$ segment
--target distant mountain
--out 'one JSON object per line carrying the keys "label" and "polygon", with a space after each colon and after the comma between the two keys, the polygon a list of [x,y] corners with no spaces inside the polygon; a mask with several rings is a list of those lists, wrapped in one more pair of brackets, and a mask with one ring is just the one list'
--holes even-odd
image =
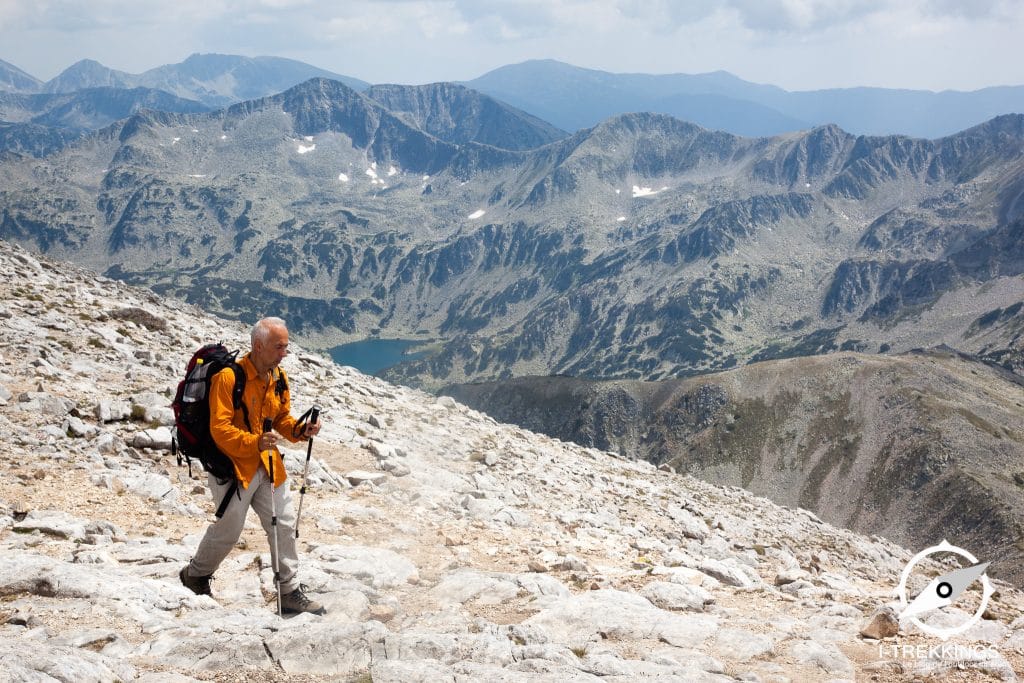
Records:
{"label": "distant mountain", "polygon": [[77,62],[43,85],[42,91],[46,93],[72,93],[82,89],[103,87],[114,88],[131,88],[140,85],[137,77],[127,73],[111,69],[94,60],[84,59]]}
{"label": "distant mountain", "polygon": [[139,76],[141,85],[168,91],[181,97],[198,100],[212,107],[217,107],[279,93],[312,78],[323,78],[338,81],[356,90],[364,90],[369,84],[361,80],[327,71],[295,60],[276,57],[245,57],[215,54],[193,54],[180,64],[162,66],[143,73]]}
{"label": "distant mountain", "polygon": [[476,142],[502,148],[522,150],[535,148],[566,137],[567,133],[534,116],[466,87],[450,83],[438,83],[424,86],[375,85],[364,91],[367,96],[383,105],[393,113],[406,118],[415,126],[443,140],[457,144]]}
{"label": "distant mountain", "polygon": [[1004,114],[1024,112],[1024,86],[1001,86],[966,92],[950,91],[934,92],[930,91],[869,88],[831,89],[781,94],[769,91],[759,101],[787,114],[817,123],[832,122],[851,132],[877,135],[902,134],[933,139],[946,136]]}
{"label": "distant mountain", "polygon": [[533,60],[519,64],[502,67],[466,83],[470,87],[509,103],[569,131],[591,127],[610,117],[626,113],[647,111],[667,114],[710,128],[748,136],[767,135],[809,128],[811,123],[785,115],[747,97],[748,91],[758,89],[779,90],[768,86],[758,86],[744,82],[724,72],[711,74],[658,76],[641,74],[621,75],[577,67],[552,60]]}
{"label": "distant mountain", "polygon": [[[939,92],[861,88],[790,92],[774,86],[750,83],[723,71],[700,74],[617,74],[581,68],[552,60],[534,60],[499,68],[461,85],[497,100],[484,118],[493,124],[506,116],[539,118],[525,125],[534,132],[549,127],[547,132],[515,142],[511,129],[502,142],[524,150],[546,139],[559,139],[561,130],[572,132],[592,127],[616,115],[645,112],[661,113],[705,127],[747,137],[771,136],[833,124],[855,134],[876,135],[901,134],[929,139],[941,138],[1006,113],[1024,113],[1024,86],[993,87],[973,92]],[[181,63],[161,66],[137,75],[113,70],[91,60],[81,60],[44,85],[7,63],[0,62],[0,91],[67,93],[90,87],[154,88],[216,108],[276,94],[312,78],[334,79],[358,91],[367,90],[369,83],[290,59],[195,53]],[[454,143],[475,140],[490,144],[504,134],[499,128],[474,130],[474,118],[484,113],[482,101],[470,105],[473,95],[462,93],[468,99],[459,105],[457,125],[436,103],[456,101],[454,89],[439,97],[438,88],[453,89],[453,84],[425,86],[377,85],[376,99],[390,102],[420,127]],[[506,105],[509,109],[495,118],[496,107]]]}
{"label": "distant mountain", "polygon": [[1024,112],[1024,86],[989,88],[973,92],[939,92],[867,88],[791,92],[772,86],[749,83],[724,72],[689,75],[615,74],[576,67],[551,60],[537,60],[501,67],[465,84],[511,104],[570,131],[589,127],[606,118],[623,113],[645,111],[664,113],[711,128],[749,136],[779,134],[833,123],[854,134],[903,134],[931,139],[949,135],[1002,114]]}
{"label": "distant mountain", "polygon": [[102,128],[144,109],[189,113],[208,111],[208,107],[198,102],[179,98],[162,91],[139,87],[128,89],[113,87],[100,87],[80,90],[65,94],[0,94],[0,152],[10,151],[37,156],[43,156],[55,152],[84,132]]}
{"label": "distant mountain", "polygon": [[144,87],[161,90],[185,99],[196,100],[212,108],[219,108],[237,102],[279,93],[310,78],[321,77],[337,80],[359,90],[369,86],[363,81],[334,73],[293,60],[275,57],[248,57],[214,54],[193,54],[181,63],[161,66],[136,75],[112,70],[92,60],[81,60],[44,85],[44,91],[52,93],[66,93],[92,87],[109,86],[125,88]]}
{"label": "distant mountain", "polygon": [[[521,151],[477,142],[453,143],[425,132],[410,114],[395,114],[370,97],[333,80],[314,79],[283,92],[206,114],[138,113],[44,159],[0,162],[0,236],[247,321],[259,311],[275,310],[291,321],[295,335],[324,347],[365,337],[433,340],[429,355],[389,370],[389,377],[424,387],[529,374],[562,374],[594,378],[662,379],[718,371],[756,361],[843,351],[899,352],[943,343],[1012,366],[1020,359],[1024,260],[1024,115],[1004,116],[941,140],[852,135],[833,125],[776,137],[746,138],[654,113],[621,115],[541,147]],[[453,112],[468,95],[460,89],[437,88],[453,100],[419,112]]]}
{"label": "distant mountain", "polygon": [[39,80],[13,65],[0,59],[0,92],[27,93],[36,92],[41,88],[42,84]]}
{"label": "distant mountain", "polygon": [[193,113],[209,111],[209,107],[195,101],[179,98],[163,91],[139,87],[128,89],[108,86],[83,89],[71,93],[23,95],[0,94],[0,120],[11,122],[29,122],[47,126],[66,128],[77,131],[102,128],[118,120],[126,118],[142,109],[153,109],[170,112]]}

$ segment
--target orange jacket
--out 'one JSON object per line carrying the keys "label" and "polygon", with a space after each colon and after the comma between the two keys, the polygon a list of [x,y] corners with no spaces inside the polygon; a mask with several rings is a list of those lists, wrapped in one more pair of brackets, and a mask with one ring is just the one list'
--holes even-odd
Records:
{"label": "orange jacket", "polygon": [[276,450],[259,452],[258,443],[264,419],[271,418],[275,431],[291,442],[305,441],[304,437],[297,438],[292,434],[297,422],[290,412],[290,397],[287,389],[280,396],[275,389],[278,376],[286,378],[283,370],[277,368],[271,372],[271,377],[260,377],[248,354],[238,362],[247,376],[242,400],[247,407],[252,432],[247,428],[243,411],[234,409],[232,395],[235,381],[234,370],[226,368],[215,375],[210,382],[210,432],[219,449],[233,461],[238,481],[246,489],[261,465],[269,473],[269,456],[274,458],[273,470],[275,487],[283,483],[287,477],[281,454]]}

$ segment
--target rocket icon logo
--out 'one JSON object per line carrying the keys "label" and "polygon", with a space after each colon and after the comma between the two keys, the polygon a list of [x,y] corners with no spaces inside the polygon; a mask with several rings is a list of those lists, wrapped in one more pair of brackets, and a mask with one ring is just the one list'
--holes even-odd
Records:
{"label": "rocket icon logo", "polygon": [[[985,572],[990,562],[981,563],[969,552],[944,540],[938,545],[927,548],[916,555],[908,562],[902,573],[898,589],[901,611],[898,616],[900,620],[908,618],[923,631],[944,640],[968,629],[980,620],[994,591]],[[930,555],[950,552],[960,556],[973,564],[949,572],[935,578],[911,602],[907,599],[907,582],[917,564]],[[980,581],[982,586],[982,599],[974,614],[963,623],[952,627],[940,628],[931,625],[918,618],[957,603],[959,597],[976,581]]]}

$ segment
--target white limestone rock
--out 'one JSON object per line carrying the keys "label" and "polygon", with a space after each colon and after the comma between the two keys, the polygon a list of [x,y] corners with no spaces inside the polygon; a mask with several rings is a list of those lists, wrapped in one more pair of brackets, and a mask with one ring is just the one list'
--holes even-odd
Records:
{"label": "white limestone rock", "polygon": [[363,470],[352,470],[344,476],[352,486],[357,486],[364,483],[369,483],[374,485],[378,485],[384,482],[389,475],[385,472],[371,472]]}
{"label": "white limestone rock", "polygon": [[79,683],[107,683],[111,681],[136,680],[137,669],[129,663],[78,647],[55,645],[29,637],[23,638],[0,638],[0,672],[4,672],[5,680],[30,682],[65,681]]}
{"label": "white limestone rock", "polygon": [[362,624],[341,625],[319,621],[303,624],[299,627],[280,629],[265,638],[266,649],[275,662],[286,674],[316,675],[349,678],[368,669],[375,651],[382,651],[384,640],[388,633],[387,627],[373,620]]}
{"label": "white limestone rock", "polygon": [[667,610],[684,611],[704,611],[706,606],[714,602],[714,598],[708,591],[698,586],[670,582],[654,581],[649,583],[641,590],[641,594],[657,607]]}
{"label": "white limestone rock", "polygon": [[439,583],[429,592],[439,603],[460,604],[473,600],[483,604],[498,604],[516,597],[520,588],[517,582],[501,575],[493,575],[468,569],[453,572],[443,577]]}
{"label": "white limestone rock", "polygon": [[824,674],[833,677],[841,677],[852,678],[855,672],[853,665],[837,646],[832,644],[822,643],[812,640],[803,640],[792,644],[791,653],[795,660],[801,663],[816,665]]}
{"label": "white limestone rock", "polygon": [[544,628],[556,641],[571,645],[584,644],[592,640],[605,638],[622,639],[632,638],[661,640],[679,647],[697,647],[714,634],[719,626],[717,618],[709,616],[684,616],[658,609],[643,597],[622,591],[607,589],[592,591],[560,600],[526,620],[527,624]]}
{"label": "white limestone rock", "polygon": [[146,429],[137,433],[132,441],[132,445],[137,448],[148,448],[169,451],[171,448],[172,435],[170,430],[163,426],[152,429]]}
{"label": "white limestone rock", "polygon": [[321,567],[326,573],[353,578],[376,589],[389,588],[419,582],[419,574],[417,568],[408,558],[387,549],[356,546],[334,546],[319,546],[312,553],[312,557],[318,560]]}
{"label": "white limestone rock", "polygon": [[745,629],[733,628],[720,628],[715,635],[713,644],[714,651],[721,653],[730,659],[742,662],[746,662],[752,659],[773,651],[775,644],[773,639],[763,634],[753,632]]}

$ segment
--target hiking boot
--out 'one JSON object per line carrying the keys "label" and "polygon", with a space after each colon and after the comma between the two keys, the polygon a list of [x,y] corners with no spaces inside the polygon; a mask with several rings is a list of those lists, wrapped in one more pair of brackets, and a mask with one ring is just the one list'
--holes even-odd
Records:
{"label": "hiking boot", "polygon": [[304,585],[300,585],[299,587],[290,592],[281,595],[281,610],[283,615],[292,615],[306,612],[321,616],[327,613],[321,604],[308,598],[304,591],[308,588]]}
{"label": "hiking boot", "polygon": [[210,584],[211,576],[204,576],[194,577],[189,574],[187,564],[179,573],[179,577],[182,584],[194,593],[200,595],[212,596]]}

